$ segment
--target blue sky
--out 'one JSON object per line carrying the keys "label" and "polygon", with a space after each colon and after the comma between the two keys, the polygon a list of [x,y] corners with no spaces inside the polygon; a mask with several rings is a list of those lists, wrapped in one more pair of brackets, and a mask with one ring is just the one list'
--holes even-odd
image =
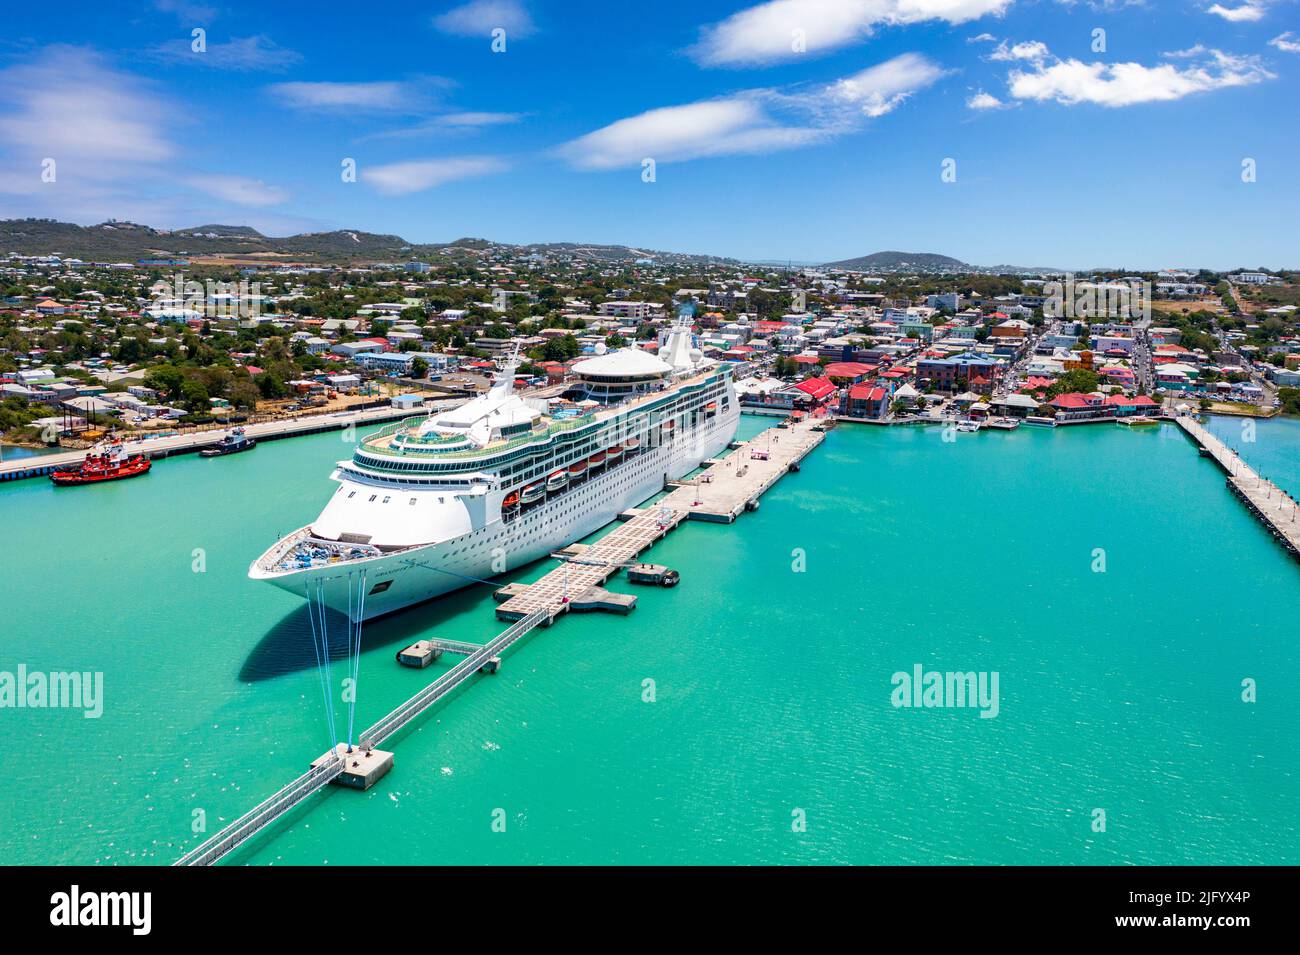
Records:
{"label": "blue sky", "polygon": [[[271,234],[350,227],[436,242],[469,235],[513,242],[585,241],[762,259],[822,261],[889,249],[942,252],[979,264],[1156,267],[1296,266],[1300,125],[1295,120],[1300,31],[1295,0],[1095,0],[795,0],[628,4],[510,0],[433,3],[238,3],[219,0],[141,0],[131,3],[14,5],[0,43],[0,216],[50,216],[86,224],[112,217],[172,228],[214,222],[252,225]],[[343,181],[343,160],[355,160],[357,181]],[[1255,181],[1243,182],[1244,160],[1253,160]],[[504,30],[504,52],[492,49],[497,28]]]}

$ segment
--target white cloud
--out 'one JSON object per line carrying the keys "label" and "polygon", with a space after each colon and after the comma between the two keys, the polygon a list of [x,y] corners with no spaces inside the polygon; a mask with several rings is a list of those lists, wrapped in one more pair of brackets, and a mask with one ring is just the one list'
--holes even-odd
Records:
{"label": "white cloud", "polygon": [[205,52],[196,52],[191,48],[191,40],[180,38],[169,41],[154,48],[153,56],[168,64],[191,65],[242,72],[282,70],[301,61],[301,55],[295,51],[280,47],[264,34],[240,38],[235,38],[223,43],[208,43]]}
{"label": "white cloud", "polygon": [[997,38],[991,34],[986,32],[974,36],[968,37],[966,41],[968,43],[996,42]]}
{"label": "white cloud", "polygon": [[638,165],[646,157],[661,163],[727,155],[755,154],[795,148],[828,140],[861,127],[864,117],[878,117],[893,110],[911,94],[934,83],[945,71],[921,55],[908,53],[827,86],[778,90],[762,89],[745,91],[727,97],[650,110],[618,121],[562,145],[556,152],[577,169],[602,170]]}
{"label": "white cloud", "polygon": [[161,12],[174,14],[180,22],[202,25],[217,17],[217,10],[210,5],[192,0],[154,0],[154,7]]}
{"label": "white cloud", "polygon": [[957,25],[990,14],[1002,14],[1014,0],[771,0],[738,12],[720,22],[704,28],[697,44],[689,52],[705,65],[730,66],[791,60],[806,54],[797,51],[800,37],[807,53],[816,54],[861,42],[879,25],[898,25],[937,20]]}
{"label": "white cloud", "polygon": [[1300,53],[1300,40],[1293,39],[1293,32],[1287,31],[1269,41],[1269,45],[1283,52]]}
{"label": "white cloud", "polygon": [[99,54],[81,48],[52,46],[27,64],[17,65],[0,72],[0,148],[25,159],[50,157],[57,161],[59,170],[94,178],[112,178],[124,164],[155,162],[172,158],[176,150],[164,133],[162,118],[167,115],[153,89],[132,76],[113,69]]}
{"label": "white cloud", "polygon": [[830,88],[837,99],[857,106],[868,116],[875,117],[883,115],[893,110],[912,94],[931,85],[944,75],[942,68],[919,54],[907,53],[867,69],[851,77],[839,81]]}
{"label": "white cloud", "polygon": [[464,111],[466,112],[451,113],[436,117],[433,122],[440,126],[449,127],[482,127],[515,123],[523,119],[523,114],[517,113]]}
{"label": "white cloud", "polygon": [[362,167],[361,178],[381,193],[388,195],[401,195],[426,190],[449,182],[496,173],[508,169],[508,164],[499,158],[487,156],[468,156],[406,161],[378,166]]}
{"label": "white cloud", "polygon": [[1217,3],[1208,8],[1207,13],[1216,15],[1230,22],[1255,22],[1261,20],[1265,14],[1264,5],[1248,2],[1236,7],[1226,7]]}
{"label": "white cloud", "polygon": [[287,104],[296,108],[325,110],[344,109],[379,110],[395,110],[409,106],[405,99],[406,89],[404,83],[393,81],[365,82],[322,82],[290,82],[274,84],[269,88],[270,92]]}
{"label": "white cloud", "polygon": [[434,26],[443,32],[464,36],[490,36],[492,29],[504,28],[508,38],[523,38],[535,32],[535,26],[525,6],[518,0],[472,0],[434,18]]}
{"label": "white cloud", "polygon": [[1108,107],[1122,107],[1141,103],[1177,100],[1189,95],[1226,88],[1250,85],[1275,78],[1256,57],[1231,55],[1217,50],[1193,47],[1178,54],[1196,60],[1181,68],[1166,62],[1151,66],[1130,62],[1113,63],[1099,62],[1087,63],[1074,59],[1035,63],[1032,71],[1013,70],[1008,77],[1011,94],[1015,99],[1056,102],[1067,105],[1091,103]]}
{"label": "white cloud", "polygon": [[1003,108],[1004,104],[996,97],[982,90],[980,90],[969,98],[966,105],[971,109],[976,110],[987,110]]}
{"label": "white cloud", "polygon": [[278,187],[268,185],[261,180],[232,175],[208,174],[199,174],[185,179],[186,184],[216,197],[235,204],[245,206],[261,207],[281,204],[289,198],[288,193]]}
{"label": "white cloud", "polygon": [[811,129],[782,127],[767,115],[757,97],[744,95],[735,97],[653,109],[633,117],[623,119],[572,141],[559,148],[560,153],[579,169],[609,169],[639,164],[645,157],[660,162],[684,161],[709,156],[763,152],[802,145],[810,140]]}
{"label": "white cloud", "polygon": [[1009,47],[1004,40],[989,56],[989,60],[1000,61],[1028,61],[1032,63],[1039,63],[1049,55],[1048,47],[1040,41],[1028,41],[1017,43]]}

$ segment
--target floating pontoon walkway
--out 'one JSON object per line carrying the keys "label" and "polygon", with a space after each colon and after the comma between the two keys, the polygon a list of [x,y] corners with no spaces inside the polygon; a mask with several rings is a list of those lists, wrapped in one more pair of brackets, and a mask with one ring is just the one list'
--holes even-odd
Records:
{"label": "floating pontoon walkway", "polygon": [[628,518],[623,524],[531,585],[510,584],[511,596],[497,607],[497,617],[506,620],[519,619],[535,613],[545,613],[551,618],[586,603],[588,593],[599,586],[686,519],[730,523],[745,510],[755,508],[759,498],[785,474],[797,468],[800,461],[824,439],[827,423],[821,419],[808,419],[769,429],[739,445],[731,455],[714,463],[688,482],[674,482],[677,488],[653,505],[625,513]]}
{"label": "floating pontoon walkway", "polygon": [[[214,864],[260,833],[276,820],[344,773],[347,767],[336,751],[330,751],[307,772],[180,858],[174,865],[201,866]],[[458,664],[361,734],[360,739],[369,746],[378,747],[482,669],[494,671],[501,654],[514,643],[540,624],[550,622],[547,614],[536,614],[520,620],[489,642],[470,653]]]}
{"label": "floating pontoon walkway", "polygon": [[1180,415],[1174,419],[1184,432],[1196,442],[1199,449],[1214,460],[1228,475],[1227,486],[1264,525],[1273,537],[1294,557],[1300,559],[1300,505],[1275,484],[1262,478],[1222,441],[1191,416]]}

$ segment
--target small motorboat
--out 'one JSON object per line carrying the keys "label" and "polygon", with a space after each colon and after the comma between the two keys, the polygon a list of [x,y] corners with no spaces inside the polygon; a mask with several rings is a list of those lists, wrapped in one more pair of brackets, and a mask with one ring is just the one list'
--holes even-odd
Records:
{"label": "small motorboat", "polygon": [[147,454],[128,454],[119,443],[99,452],[93,451],[87,455],[81,464],[72,468],[57,469],[49,475],[56,486],[73,486],[124,479],[147,473],[151,467],[151,460]]}
{"label": "small motorboat", "polygon": [[256,440],[247,436],[244,428],[240,427],[232,430],[217,444],[204,448],[199,452],[202,457],[214,457],[237,453],[252,449],[256,444]]}

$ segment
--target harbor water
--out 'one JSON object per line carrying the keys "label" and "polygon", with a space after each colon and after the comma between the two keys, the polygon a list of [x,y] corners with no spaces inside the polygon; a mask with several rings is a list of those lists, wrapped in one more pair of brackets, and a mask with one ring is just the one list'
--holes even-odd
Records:
{"label": "harbor water", "polygon": [[[1294,702],[1300,692],[1300,571],[1225,488],[1223,475],[1172,424],[1141,428],[1096,426],[958,435],[948,442],[939,428],[842,426],[733,526],[687,523],[648,554],[682,574],[676,589],[634,588],[620,574],[609,585],[640,598],[631,616],[571,615],[525,638],[494,676],[483,676],[393,742],[395,769],[367,793],[330,789],[231,860],[248,864],[715,863],[1298,864],[1300,765]],[[165,864],[296,776],[330,745],[304,601],[246,578],[248,563],[279,536],[313,519],[332,489],[328,469],[351,448],[332,433],[281,441],[217,460],[188,455],[159,461],[146,478],[94,487],[56,490],[44,479],[2,484],[4,631],[0,670],[101,672],[102,716],[65,709],[0,709],[11,755],[0,815],[0,863]],[[422,636],[481,642],[500,631],[489,588],[481,585],[365,627],[355,724],[363,728],[429,682],[454,656],[423,672],[397,666],[393,654]],[[895,708],[892,676],[924,669],[999,674],[997,716],[972,708]],[[1264,473],[1300,494],[1300,425],[1263,421],[1246,456],[1273,455]],[[773,418],[744,418],[742,438],[772,425]],[[505,579],[534,579],[550,567],[542,563]],[[1243,702],[1243,681],[1254,681],[1256,702]]]}

